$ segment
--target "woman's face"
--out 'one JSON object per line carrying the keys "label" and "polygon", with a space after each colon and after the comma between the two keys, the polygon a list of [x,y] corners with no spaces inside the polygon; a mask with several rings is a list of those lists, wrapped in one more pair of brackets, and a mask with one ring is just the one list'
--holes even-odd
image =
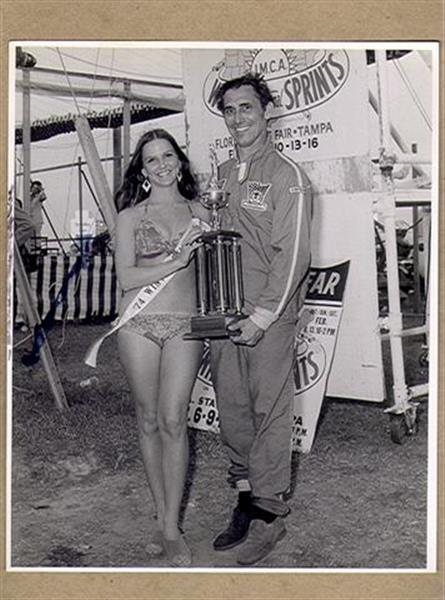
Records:
{"label": "woman's face", "polygon": [[172,145],[168,140],[160,138],[147,142],[142,149],[142,163],[143,165],[142,172],[144,176],[148,177],[152,186],[168,187],[176,183],[181,167],[180,161]]}

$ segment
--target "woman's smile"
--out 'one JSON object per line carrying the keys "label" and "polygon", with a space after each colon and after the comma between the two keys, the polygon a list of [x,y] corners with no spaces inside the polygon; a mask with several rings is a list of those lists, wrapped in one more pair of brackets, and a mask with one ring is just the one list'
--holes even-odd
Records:
{"label": "woman's smile", "polygon": [[146,143],[142,150],[142,159],[143,167],[142,172],[150,181],[151,185],[158,185],[162,186],[171,185],[176,182],[177,176],[180,172],[181,163],[173,147],[168,140],[160,138]]}

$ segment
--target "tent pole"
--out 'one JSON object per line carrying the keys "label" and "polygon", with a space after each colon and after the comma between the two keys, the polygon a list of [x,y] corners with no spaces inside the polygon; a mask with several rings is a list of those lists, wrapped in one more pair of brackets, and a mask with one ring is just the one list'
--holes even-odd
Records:
{"label": "tent pole", "polygon": [[380,142],[380,159],[382,202],[385,237],[385,246],[389,313],[388,317],[390,341],[391,363],[393,375],[394,412],[403,412],[408,399],[408,389],[406,384],[402,342],[402,332],[403,328],[400,301],[400,291],[398,265],[397,246],[395,228],[395,199],[394,184],[392,175],[395,158],[390,152],[390,124],[388,105],[389,98],[388,92],[386,52],[382,50],[376,50],[376,69],[378,94]]}
{"label": "tent pole", "polygon": [[131,101],[130,97],[131,91],[131,85],[129,81],[125,79],[124,84],[124,92],[123,115],[123,162],[124,172],[127,168],[129,163],[130,155],[130,131],[131,115],[130,111],[131,107]]}
{"label": "tent pole", "polygon": [[122,134],[121,127],[114,127],[113,130],[113,190],[114,196],[121,185],[122,179]]}
{"label": "tent pole", "polygon": [[80,241],[81,255],[83,255],[83,201],[82,178],[82,160],[80,156],[78,158],[78,190],[79,212],[79,233]]}
{"label": "tent pole", "polygon": [[[395,142],[400,149],[404,154],[409,154],[409,164],[415,164],[413,156],[414,152],[410,154],[410,151],[399,132],[394,125],[390,123],[390,131],[391,137]],[[379,118],[379,107],[377,99],[374,96],[370,90],[368,97],[370,105]],[[414,175],[416,175],[416,171],[420,175],[426,175],[426,172],[421,164],[417,164],[414,168]],[[398,164],[404,164],[404,158],[402,157],[397,160]],[[430,162],[429,160],[426,162]]]}
{"label": "tent pole", "polygon": [[23,209],[29,214],[31,209],[30,200],[30,188],[31,178],[30,174],[31,158],[31,133],[30,110],[30,71],[27,67],[22,69],[23,77],[23,93],[22,97],[23,105],[23,174],[24,172],[22,193],[23,199]]}

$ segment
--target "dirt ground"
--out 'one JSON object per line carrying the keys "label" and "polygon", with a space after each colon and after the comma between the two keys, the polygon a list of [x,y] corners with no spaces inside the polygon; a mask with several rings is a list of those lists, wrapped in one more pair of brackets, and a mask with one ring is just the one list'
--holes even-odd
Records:
{"label": "dirt ground", "polygon": [[[145,480],[137,442],[134,410],[113,337],[105,340],[96,373],[81,362],[88,344],[106,330],[107,324],[68,324],[55,326],[48,336],[71,409],[60,413],[55,407],[41,361],[30,368],[23,365],[20,358],[32,346],[25,333],[14,331],[14,343],[25,341],[15,348],[13,360],[12,500],[11,562],[13,567],[169,568],[164,558],[149,558],[143,550],[153,524],[153,506]],[[292,512],[286,520],[287,534],[272,553],[253,568],[333,569],[421,569],[427,566],[427,483],[428,401],[424,397],[419,405],[418,432],[400,444],[392,442],[389,432],[389,418],[381,404],[325,399],[313,448],[308,455],[294,455],[293,488],[289,502]],[[210,541],[225,526],[236,496],[226,483],[227,457],[217,434],[190,429],[190,467],[184,499],[183,527],[193,552],[193,568],[239,568],[235,560],[236,550],[214,553]],[[419,362],[422,339],[416,338],[408,343],[407,375],[409,385],[426,381],[426,372]],[[94,373],[99,380],[84,389],[78,383]]]}

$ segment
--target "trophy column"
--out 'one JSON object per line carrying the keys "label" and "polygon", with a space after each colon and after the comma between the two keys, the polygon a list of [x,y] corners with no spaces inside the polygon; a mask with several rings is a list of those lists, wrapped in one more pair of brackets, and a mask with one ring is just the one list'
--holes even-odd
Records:
{"label": "trophy column", "polygon": [[197,305],[197,315],[191,318],[191,332],[184,335],[185,339],[227,338],[230,334],[226,326],[235,320],[245,318],[243,311],[244,297],[243,290],[241,260],[241,235],[234,231],[221,229],[218,210],[227,205],[229,194],[219,188],[215,186],[201,196],[201,203],[211,211],[211,230],[202,234],[198,240],[199,244],[195,256]]}
{"label": "trophy column", "polygon": [[191,332],[184,335],[184,339],[229,338],[227,325],[237,319],[244,318],[243,309],[244,298],[242,282],[240,234],[232,231],[217,230],[205,233],[199,239],[200,243],[195,256],[197,303],[198,315],[191,318]]}

